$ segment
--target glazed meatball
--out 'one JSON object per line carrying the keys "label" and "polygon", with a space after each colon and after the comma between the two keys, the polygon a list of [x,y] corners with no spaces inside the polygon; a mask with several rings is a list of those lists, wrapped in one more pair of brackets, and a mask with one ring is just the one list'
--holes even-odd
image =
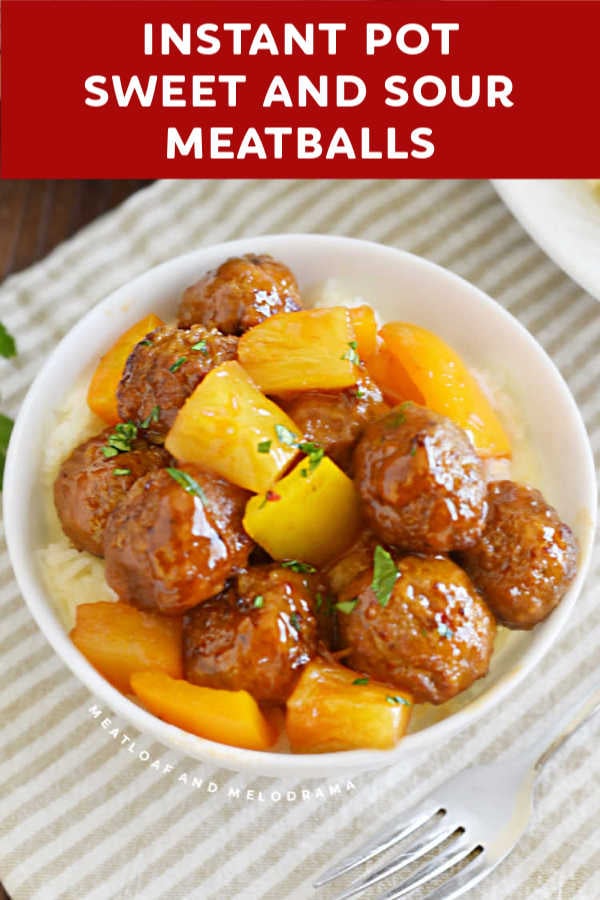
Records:
{"label": "glazed meatball", "polygon": [[198,325],[185,330],[166,325],[156,329],[137,345],[129,357],[118,390],[118,410],[121,419],[143,425],[145,435],[150,440],[161,444],[175,420],[178,411],[196,387],[210,370],[224,362],[234,359],[237,352],[237,339]]}
{"label": "glazed meatball", "polygon": [[473,546],[483,531],[486,513],[486,489],[483,466],[465,432],[447,418],[413,403],[403,403],[382,418],[368,425],[355,451],[354,462],[355,481],[361,497],[365,519],[376,535],[383,541],[412,552],[441,553]]}
{"label": "glazed meatball", "polygon": [[360,379],[354,387],[339,391],[310,391],[282,400],[280,404],[302,432],[306,440],[318,444],[331,459],[345,471],[350,471],[354,447],[366,425],[381,416],[387,409],[378,386],[365,374]]}
{"label": "glazed meatball", "polygon": [[312,610],[312,600],[307,581],[302,575],[275,564],[257,567],[239,575],[223,594],[202,604],[187,614],[184,620],[184,669],[186,679],[195,684],[230,690],[246,690],[258,701],[273,704],[283,704],[291,693],[302,669],[317,652],[317,626]]}
{"label": "glazed meatball", "polygon": [[178,469],[162,469],[138,480],[110,516],[105,533],[106,580],[120,598],[142,609],[158,611],[168,615],[177,615],[222,591],[228,578],[246,564],[253,543],[242,528],[242,519],[249,494],[195,465],[187,464]]}
{"label": "glazed meatball", "polygon": [[549,615],[564,595],[575,575],[577,562],[577,543],[569,527],[561,521],[555,509],[546,503],[541,493],[537,490],[505,480],[491,483],[488,487],[488,516],[484,532],[478,543],[461,554],[460,560],[500,622],[512,629],[530,629]]}
{"label": "glazed meatball", "polygon": [[[132,447],[128,452],[120,452],[108,446],[112,435],[118,433],[112,428],[107,428],[99,434],[78,446],[62,464],[54,485],[54,496],[55,506],[64,532],[77,549],[87,551],[98,556],[103,556],[103,540],[105,528],[110,515],[138,478],[169,463],[170,455],[163,449],[152,445],[142,438],[134,437],[121,445]],[[127,433],[135,435],[137,430],[133,428]]]}
{"label": "glazed meatball", "polygon": [[373,569],[358,577],[339,597],[339,601],[356,602],[351,612],[338,614],[342,646],[350,648],[351,653],[343,660],[352,668],[411,693],[416,702],[442,703],[468,688],[474,681],[487,673],[495,635],[494,618],[464,571],[444,557],[426,557],[406,556],[397,563],[398,575],[387,604],[383,606],[372,589]]}
{"label": "glazed meatball", "polygon": [[226,334],[239,335],[274,314],[295,311],[302,308],[298,287],[294,276],[287,266],[267,255],[248,254],[240,258],[227,259],[216,271],[209,272],[200,280],[185,290],[179,310],[179,324],[185,327],[197,323],[217,329]]}

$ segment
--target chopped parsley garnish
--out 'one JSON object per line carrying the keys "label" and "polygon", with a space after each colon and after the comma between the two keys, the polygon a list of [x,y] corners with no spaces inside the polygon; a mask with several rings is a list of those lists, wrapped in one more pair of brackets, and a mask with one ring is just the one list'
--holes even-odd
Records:
{"label": "chopped parsley garnish", "polygon": [[352,685],[365,685],[369,683],[369,677],[360,677],[353,680]]}
{"label": "chopped parsley garnish", "polygon": [[193,351],[200,352],[206,355],[209,353],[209,348],[206,339],[202,339],[195,344],[191,348]]}
{"label": "chopped parsley garnish", "polygon": [[386,698],[386,702],[393,705],[403,705],[410,706],[410,702],[403,697],[399,696],[388,695]]}
{"label": "chopped parsley garnish", "polygon": [[140,346],[151,346],[153,345],[153,341],[149,339],[143,339],[145,340],[140,341]]}
{"label": "chopped parsley garnish", "polygon": [[187,361],[187,357],[183,356],[177,359],[169,368],[169,371],[173,373],[177,372],[180,367]]}
{"label": "chopped parsley garnish", "polygon": [[437,627],[438,633],[441,637],[449,639],[453,636],[453,632],[444,622],[439,622]]}
{"label": "chopped parsley garnish", "polygon": [[354,365],[360,365],[361,360],[357,352],[357,341],[354,340],[347,343],[349,348],[341,357],[342,360],[346,360],[350,362]]}
{"label": "chopped parsley garnish", "polygon": [[302,442],[297,445],[300,450],[308,456],[308,468],[302,469],[301,472],[302,476],[306,477],[314,471],[319,466],[325,454],[324,449],[314,442]]}
{"label": "chopped parsley garnish", "polygon": [[131,474],[131,469],[127,468],[115,468],[112,473],[116,476],[126,476]]}
{"label": "chopped parsley garnish", "polygon": [[202,487],[187,473],[179,469],[171,467],[167,467],[166,471],[185,491],[197,497],[206,505],[207,500],[206,495]]}
{"label": "chopped parsley garnish", "polygon": [[298,616],[295,612],[290,615],[290,623],[297,633],[300,629],[300,621]]}
{"label": "chopped parsley garnish", "polygon": [[405,423],[406,419],[404,413],[400,410],[391,413],[387,418],[385,423],[387,428],[396,428]]}
{"label": "chopped parsley garnish", "polygon": [[4,468],[7,451],[10,438],[14,423],[12,419],[0,412],[0,490],[2,489]]}
{"label": "chopped parsley garnish", "polygon": [[410,456],[412,457],[416,455],[417,449],[417,445],[415,444],[413,444],[410,450]]}
{"label": "chopped parsley garnish", "polygon": [[339,602],[335,604],[335,608],[339,611],[346,614],[350,614],[355,608],[358,602],[358,598],[351,599],[353,600]]}
{"label": "chopped parsley garnish", "polygon": [[356,398],[359,399],[363,398],[365,396],[366,392],[363,388],[358,388],[355,393]]}
{"label": "chopped parsley garnish", "polygon": [[275,424],[275,430],[278,440],[283,444],[291,447],[298,446],[298,436],[285,426],[280,424]]}
{"label": "chopped parsley garnish", "polygon": [[389,552],[379,545],[377,545],[374,552],[374,571],[371,587],[380,605],[385,607],[389,600],[395,583],[399,575],[398,570]]}
{"label": "chopped parsley garnish", "polygon": [[316,594],[316,608],[318,611],[321,607],[324,599],[322,594],[320,592]]}
{"label": "chopped parsley garnish", "polygon": [[259,595],[254,598],[253,604],[253,608],[255,608],[259,609],[263,607],[264,603],[264,597],[261,595]]}
{"label": "chopped parsley garnish", "polygon": [[269,453],[272,444],[272,440],[262,440],[257,445],[257,449],[259,453],[264,454]]}
{"label": "chopped parsley garnish", "polygon": [[289,569],[295,572],[303,574],[307,574],[316,572],[316,568],[310,564],[296,560],[289,560],[281,562],[281,566]]}
{"label": "chopped parsley garnish", "polygon": [[9,333],[4,325],[0,322],[0,356],[8,359],[16,356],[17,351],[16,344],[14,337]]}
{"label": "chopped parsley garnish", "polygon": [[137,426],[133,422],[121,423],[116,425],[114,431],[109,435],[106,445],[101,449],[105,458],[112,458],[121,453],[131,452],[132,448],[132,442],[137,438],[138,432]]}
{"label": "chopped parsley garnish", "polygon": [[149,415],[140,423],[140,428],[144,429],[148,429],[151,423],[157,423],[160,418],[160,406],[154,406],[151,411]]}

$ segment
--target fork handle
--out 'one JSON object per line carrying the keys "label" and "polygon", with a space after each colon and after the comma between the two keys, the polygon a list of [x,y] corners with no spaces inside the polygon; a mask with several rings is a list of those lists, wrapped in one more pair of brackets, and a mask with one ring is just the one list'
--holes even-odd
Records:
{"label": "fork handle", "polygon": [[600,687],[596,687],[577,708],[575,712],[567,712],[559,720],[555,729],[549,729],[551,741],[548,745],[548,736],[546,735],[543,740],[536,742],[530,749],[531,756],[536,760],[533,767],[535,771],[539,772],[550,758],[567,740],[572,735],[585,723],[595,715],[600,709]]}

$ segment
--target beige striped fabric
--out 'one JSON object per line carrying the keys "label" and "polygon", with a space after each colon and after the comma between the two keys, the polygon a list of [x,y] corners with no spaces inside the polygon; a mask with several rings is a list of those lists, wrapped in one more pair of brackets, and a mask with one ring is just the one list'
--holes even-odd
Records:
{"label": "beige striped fabric", "polygon": [[[597,551],[588,586],[558,644],[516,694],[492,715],[413,766],[355,777],[351,785],[331,782],[289,783],[219,771],[169,752],[111,716],[113,734],[88,712],[94,700],[53,653],[33,623],[13,581],[0,532],[0,877],[14,900],[161,900],[242,898],[246,900],[302,900],[313,896],[311,881],[332,856],[360,841],[374,828],[470,761],[489,761],[526,741],[526,732],[564,700],[597,683],[600,636],[600,559]],[[247,235],[285,231],[324,232],[366,238],[411,250],[454,270],[496,297],[531,330],[563,371],[582,409],[596,453],[600,455],[600,307],[547,259],[511,216],[488,183],[444,181],[240,181],[206,182],[157,182],[55,250],[45,261],[6,282],[0,290],[0,318],[18,338],[20,353],[15,363],[2,363],[0,408],[15,412],[40,364],[62,334],[108,291],[163,259],[205,244]],[[518,848],[493,876],[469,895],[474,900],[596,900],[600,895],[600,757],[597,728],[590,727],[574,738],[542,776],[533,824]]]}

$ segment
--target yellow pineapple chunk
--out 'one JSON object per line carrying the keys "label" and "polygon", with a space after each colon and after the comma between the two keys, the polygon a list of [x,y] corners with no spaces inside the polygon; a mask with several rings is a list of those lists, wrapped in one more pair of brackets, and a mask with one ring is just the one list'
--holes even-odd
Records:
{"label": "yellow pineapple chunk", "polygon": [[282,472],[287,469],[298,453],[295,438],[300,441],[300,433],[291,419],[274,403],[262,394],[250,377],[236,361],[229,361],[211,370],[181,408],[165,442],[166,449],[179,461],[193,462],[215,472],[232,483],[256,493],[267,490]]}
{"label": "yellow pineapple chunk", "polygon": [[337,663],[316,659],[308,664],[287,703],[286,729],[292,750],[297,753],[333,752],[360,749],[391,749],[406,732],[412,709],[412,699],[410,695],[395,688],[372,680]]}
{"label": "yellow pineapple chunk", "polygon": [[360,527],[359,499],[353,481],[327,457],[322,458],[315,466],[310,457],[305,457],[290,473],[275,484],[271,490],[248,501],[243,523],[246,532],[276,560],[295,559],[319,566],[329,561],[345,550],[354,540]]}
{"label": "yellow pineapple chunk", "polygon": [[342,389],[354,385],[359,375],[357,345],[349,311],[342,306],[322,309],[312,309],[273,316],[246,332],[239,340],[238,357],[241,364],[265,393],[272,394],[320,389]]}

